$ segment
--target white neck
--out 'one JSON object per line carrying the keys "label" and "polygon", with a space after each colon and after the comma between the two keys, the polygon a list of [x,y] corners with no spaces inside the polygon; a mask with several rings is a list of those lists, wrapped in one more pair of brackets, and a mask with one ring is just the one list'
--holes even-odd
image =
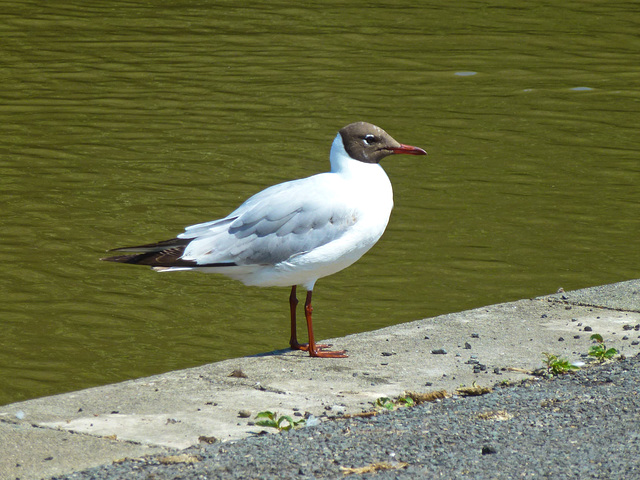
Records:
{"label": "white neck", "polygon": [[345,149],[341,135],[339,133],[335,138],[332,145],[330,153],[331,172],[345,175],[349,175],[366,170],[370,171],[379,169],[382,170],[379,164],[362,162],[354,159],[349,156]]}
{"label": "white neck", "polygon": [[[391,183],[383,168],[377,163],[368,163],[359,161],[351,158],[345,150],[341,135],[338,133],[332,145],[330,154],[331,172],[354,183],[351,184],[352,193],[357,195],[362,198],[368,198],[367,202],[372,205],[381,202],[384,204],[381,208],[390,211],[393,205],[393,195]],[[373,192],[374,198],[369,198]],[[360,188],[355,186],[360,184]]]}

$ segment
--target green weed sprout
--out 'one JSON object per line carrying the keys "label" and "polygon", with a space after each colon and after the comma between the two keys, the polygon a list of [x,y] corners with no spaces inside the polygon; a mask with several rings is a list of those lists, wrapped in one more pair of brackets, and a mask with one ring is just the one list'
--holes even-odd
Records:
{"label": "green weed sprout", "polygon": [[375,400],[375,406],[389,410],[393,410],[394,408],[394,402],[388,397],[381,397]]}
{"label": "green weed sprout", "polygon": [[375,400],[375,406],[381,408],[389,410],[393,410],[400,407],[412,407],[415,403],[413,399],[407,396],[400,396],[397,400],[393,400],[388,397],[381,397]]}
{"label": "green weed sprout", "polygon": [[278,417],[277,412],[263,411],[256,414],[256,419],[261,419],[254,423],[259,426],[275,428],[279,431],[287,431],[304,425],[305,421],[304,419],[294,421],[291,416],[285,415]]}
{"label": "green weed sprout", "polygon": [[555,376],[568,373],[570,371],[579,369],[579,367],[570,363],[569,360],[560,357],[551,353],[543,352],[544,357],[543,362],[547,370],[547,373]]}
{"label": "green weed sprout", "polygon": [[607,349],[602,336],[596,333],[591,335],[590,339],[598,343],[590,347],[588,354],[590,356],[595,357],[598,361],[603,362],[610,359],[615,356],[618,352],[615,348],[611,348]]}

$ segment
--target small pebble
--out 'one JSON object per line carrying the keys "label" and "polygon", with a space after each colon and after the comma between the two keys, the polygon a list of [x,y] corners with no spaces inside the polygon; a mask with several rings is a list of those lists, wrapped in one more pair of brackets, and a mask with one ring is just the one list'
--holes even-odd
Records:
{"label": "small pebble", "polygon": [[435,349],[430,352],[433,354],[439,354],[443,355],[448,353],[447,352],[444,348],[439,348],[441,349]]}
{"label": "small pebble", "polygon": [[247,375],[240,369],[234,369],[228,376],[228,377],[243,378],[247,378]]}
{"label": "small pebble", "polygon": [[489,446],[483,446],[482,449],[482,455],[494,454],[497,453],[497,449],[495,447]]}
{"label": "small pebble", "polygon": [[251,416],[251,412],[248,410],[243,409],[238,412],[238,416],[241,418],[248,418]]}

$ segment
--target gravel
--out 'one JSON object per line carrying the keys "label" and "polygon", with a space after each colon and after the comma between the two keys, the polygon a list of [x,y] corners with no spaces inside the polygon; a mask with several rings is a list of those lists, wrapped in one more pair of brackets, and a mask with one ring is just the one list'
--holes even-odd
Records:
{"label": "gravel", "polygon": [[[133,459],[68,475],[56,479],[253,479],[356,478],[360,479],[459,478],[489,479],[536,478],[597,478],[620,479],[640,478],[640,356],[588,368],[552,379],[537,379],[512,386],[497,386],[492,393],[474,397],[452,397],[367,418],[360,417],[324,421],[320,425],[277,434],[261,435],[231,443],[218,443],[175,452],[175,456],[157,456]],[[344,468],[363,468],[348,476]]]}

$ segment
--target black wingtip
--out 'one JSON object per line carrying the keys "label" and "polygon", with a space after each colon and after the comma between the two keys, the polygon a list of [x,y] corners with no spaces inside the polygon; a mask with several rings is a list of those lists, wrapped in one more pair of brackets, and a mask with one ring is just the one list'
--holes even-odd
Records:
{"label": "black wingtip", "polygon": [[172,238],[172,239],[150,244],[128,247],[121,247],[110,250],[107,252],[131,252],[124,255],[109,256],[99,259],[103,261],[122,263],[146,265],[154,267],[187,266],[193,266],[196,262],[183,260],[182,261],[181,257],[186,247],[191,241],[191,239]]}
{"label": "black wingtip", "polygon": [[150,244],[126,247],[119,247],[107,251],[109,252],[122,252],[143,253],[162,252],[177,247],[185,247],[194,239],[172,238],[172,239]]}
{"label": "black wingtip", "polygon": [[130,255],[123,255],[115,256],[100,258],[101,261],[114,262],[119,263],[140,264],[142,260],[148,259],[151,256],[148,254],[134,254]]}
{"label": "black wingtip", "polygon": [[184,239],[176,238],[161,242],[133,247],[122,247],[107,251],[110,252],[134,252],[129,254],[104,257],[99,259],[102,261],[150,266],[158,268],[183,267],[197,267],[201,268],[208,267],[232,267],[238,265],[234,262],[223,262],[207,264],[199,264],[193,260],[186,260],[182,259],[186,246],[190,243],[192,239]]}

